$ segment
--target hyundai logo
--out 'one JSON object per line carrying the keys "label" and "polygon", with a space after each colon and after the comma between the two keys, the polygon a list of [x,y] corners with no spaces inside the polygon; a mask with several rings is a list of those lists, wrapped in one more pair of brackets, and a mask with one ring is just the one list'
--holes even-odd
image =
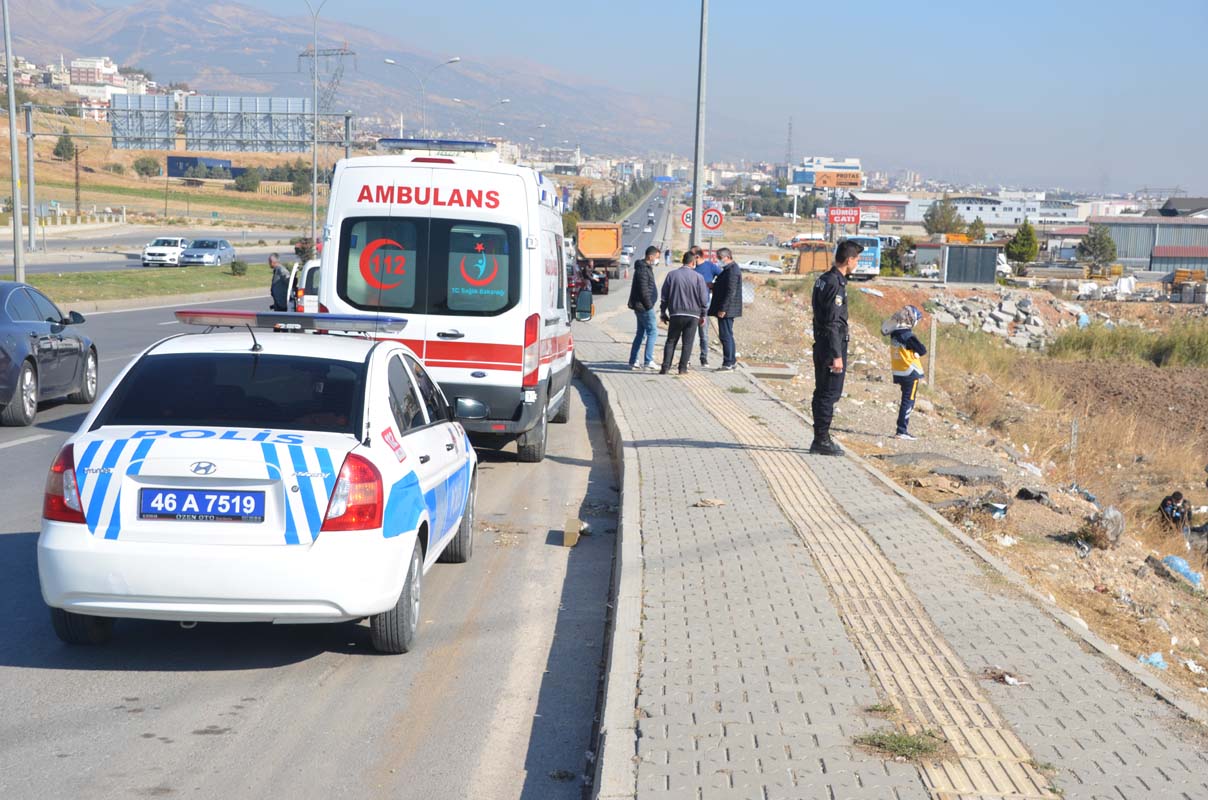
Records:
{"label": "hyundai logo", "polygon": [[207,476],[213,474],[217,468],[215,464],[211,462],[200,461],[192,464],[190,467],[191,472],[198,475]]}

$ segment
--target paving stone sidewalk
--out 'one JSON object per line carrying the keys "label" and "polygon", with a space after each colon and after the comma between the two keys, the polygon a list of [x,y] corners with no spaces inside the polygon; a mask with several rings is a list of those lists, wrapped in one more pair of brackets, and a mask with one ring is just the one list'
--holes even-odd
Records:
{"label": "paving stone sidewalk", "polygon": [[[575,328],[577,358],[605,385],[627,440],[635,447],[640,485],[642,574],[641,664],[638,684],[635,792],[638,798],[910,798],[943,797],[1208,798],[1208,758],[1203,732],[1069,632],[856,462],[806,455],[810,432],[802,420],[756,388],[744,373],[699,372],[683,378],[631,371],[626,362],[633,321],[622,291],[598,304],[598,320]],[[907,712],[895,722],[909,731],[938,726],[956,750],[922,766],[896,762],[852,743],[861,734],[894,726],[868,709],[889,700]],[[985,667],[1004,667],[1028,681],[1012,687],[981,678]]]}

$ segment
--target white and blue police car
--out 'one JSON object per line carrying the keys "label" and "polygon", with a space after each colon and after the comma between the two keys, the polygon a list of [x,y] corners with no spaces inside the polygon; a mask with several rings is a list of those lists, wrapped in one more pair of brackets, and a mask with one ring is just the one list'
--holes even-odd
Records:
{"label": "white and blue police car", "polygon": [[[194,310],[176,312],[181,322],[208,326],[210,330],[163,339],[132,360],[60,451],[48,475],[37,554],[41,587],[57,636],[72,644],[99,644],[111,637],[114,618],[195,621],[333,622],[369,618],[372,641],[377,650],[399,654],[411,648],[417,627],[423,574],[437,561],[464,562],[472,553],[478,457],[442,393],[411,350],[399,342],[356,336],[402,330],[403,318]],[[281,327],[308,332],[338,328],[345,336],[281,332]]]}

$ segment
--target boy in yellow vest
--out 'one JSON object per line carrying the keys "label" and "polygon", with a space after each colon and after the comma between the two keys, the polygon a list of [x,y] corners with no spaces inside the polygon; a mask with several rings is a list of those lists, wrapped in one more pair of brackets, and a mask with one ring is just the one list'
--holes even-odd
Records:
{"label": "boy in yellow vest", "polygon": [[926,348],[913,332],[913,328],[922,318],[922,311],[914,306],[906,306],[883,325],[883,332],[890,336],[890,357],[894,383],[901,386],[901,398],[895,438],[912,441],[917,439],[908,432],[910,417],[914,407],[919,383],[924,376],[921,358],[927,354]]}

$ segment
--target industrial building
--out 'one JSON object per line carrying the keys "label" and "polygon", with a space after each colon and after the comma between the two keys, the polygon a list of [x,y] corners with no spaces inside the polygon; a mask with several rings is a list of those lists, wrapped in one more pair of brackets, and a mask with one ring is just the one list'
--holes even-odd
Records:
{"label": "industrial building", "polygon": [[1089,223],[1106,227],[1117,248],[1118,261],[1130,269],[1168,271],[1176,268],[1208,269],[1208,218],[1149,216],[1111,216],[1090,218]]}
{"label": "industrial building", "polygon": [[881,222],[900,223],[905,222],[907,217],[907,209],[911,199],[906,194],[898,194],[867,192],[851,192],[852,197],[863,214],[871,213],[878,214]]}
{"label": "industrial building", "polygon": [[[979,216],[986,226],[1019,226],[1026,218],[1032,225],[1067,225],[1078,220],[1078,206],[1072,202],[1041,199],[1014,199],[980,196],[955,196],[949,198],[966,222],[971,222]],[[923,220],[920,214],[918,221]]]}

